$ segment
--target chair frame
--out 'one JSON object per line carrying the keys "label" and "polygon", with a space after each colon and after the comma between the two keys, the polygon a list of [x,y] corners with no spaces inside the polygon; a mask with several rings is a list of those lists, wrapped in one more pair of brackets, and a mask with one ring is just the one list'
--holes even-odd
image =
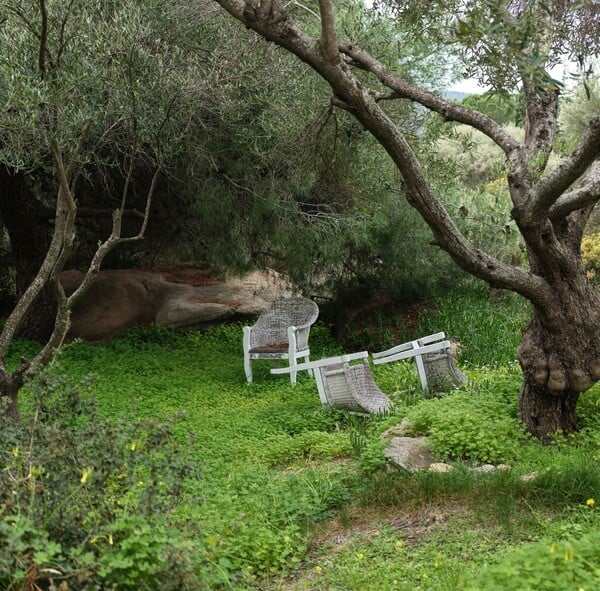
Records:
{"label": "chair frame", "polygon": [[467,380],[455,367],[453,358],[450,349],[451,344],[449,340],[445,340],[445,332],[439,332],[405,343],[401,344],[386,350],[372,354],[373,364],[380,364],[409,359],[414,358],[422,389],[426,392],[430,392],[432,388],[428,382],[427,371],[427,356],[438,352],[443,355],[447,356],[447,361],[449,366],[448,375],[453,381],[455,385],[460,385]]}
{"label": "chair frame", "polygon": [[[319,311],[317,304],[308,298],[299,297],[279,298],[266,310],[259,317],[254,325],[243,327],[244,372],[248,383],[253,382],[253,375],[251,362],[257,359],[288,360],[291,384],[295,384],[297,380],[297,372],[296,368],[299,359],[309,360],[310,352],[308,341],[310,329],[318,317]],[[301,317],[303,324],[295,324]]]}

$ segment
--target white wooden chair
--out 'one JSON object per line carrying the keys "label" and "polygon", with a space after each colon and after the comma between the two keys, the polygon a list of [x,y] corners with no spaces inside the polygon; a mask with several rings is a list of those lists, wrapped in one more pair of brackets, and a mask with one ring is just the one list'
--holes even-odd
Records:
{"label": "white wooden chair", "polygon": [[[374,380],[368,361],[368,352],[362,352],[333,357],[302,363],[296,366],[295,370],[313,370],[320,399],[323,405],[338,409],[347,409],[350,413],[371,414],[381,413],[390,409],[390,402],[388,398],[378,387]],[[291,368],[273,368],[270,373],[277,374],[288,373]]]}
{"label": "white wooden chair", "polygon": [[452,387],[458,387],[464,385],[469,379],[457,368],[452,354],[450,341],[446,340],[444,332],[439,332],[391,348],[371,355],[375,365],[414,358],[416,363],[418,373],[422,389],[426,392],[440,391]]}
{"label": "white wooden chair", "polygon": [[253,326],[243,327],[243,337],[244,367],[247,381],[252,382],[253,378],[251,362],[256,359],[289,360],[289,367],[291,383],[296,384],[298,359],[308,360],[310,353],[308,342],[310,329],[318,317],[319,311],[317,304],[307,298],[299,297],[277,299],[266,311],[261,314]]}

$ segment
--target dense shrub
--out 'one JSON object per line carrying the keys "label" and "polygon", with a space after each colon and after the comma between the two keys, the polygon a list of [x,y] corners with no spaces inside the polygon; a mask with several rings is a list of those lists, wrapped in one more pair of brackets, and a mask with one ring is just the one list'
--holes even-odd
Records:
{"label": "dense shrub", "polygon": [[432,449],[440,458],[495,463],[504,463],[512,461],[517,457],[520,448],[528,439],[517,416],[516,397],[518,390],[517,376],[496,374],[494,383],[450,394],[439,399],[424,400],[408,410],[407,415],[413,432],[429,436]]}
{"label": "dense shrub", "polygon": [[523,546],[505,556],[495,564],[483,569],[473,580],[464,587],[465,591],[512,591],[516,589],[523,591],[591,590],[597,588],[599,577],[598,565],[600,561],[600,532],[593,531],[577,537],[570,537],[557,541],[549,539]]}
{"label": "dense shrub", "polygon": [[581,244],[581,252],[586,272],[589,278],[596,283],[600,281],[600,234],[595,233],[584,237]]}
{"label": "dense shrub", "polygon": [[0,508],[0,587],[4,589],[34,589],[60,583],[60,589],[202,589],[203,584],[196,571],[201,561],[192,557],[200,552],[201,536],[175,528],[175,507],[191,500],[186,482],[200,478],[199,467],[173,439],[171,421],[104,420],[99,417],[92,399],[80,393],[85,384],[75,386],[54,369],[55,373],[45,372],[29,385],[30,397],[23,424],[17,426],[0,413]]}

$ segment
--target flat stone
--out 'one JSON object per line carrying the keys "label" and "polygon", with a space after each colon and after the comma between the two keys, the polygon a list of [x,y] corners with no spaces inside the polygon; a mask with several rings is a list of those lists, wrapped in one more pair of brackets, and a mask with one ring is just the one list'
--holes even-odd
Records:
{"label": "flat stone", "polygon": [[430,450],[427,438],[417,437],[418,438],[406,437],[392,437],[388,446],[384,451],[384,454],[388,460],[402,468],[410,471],[427,469],[435,460]]}
{"label": "flat stone", "polygon": [[521,476],[520,479],[524,482],[530,482],[534,480],[539,477],[539,472],[535,471],[534,472],[528,473]]}

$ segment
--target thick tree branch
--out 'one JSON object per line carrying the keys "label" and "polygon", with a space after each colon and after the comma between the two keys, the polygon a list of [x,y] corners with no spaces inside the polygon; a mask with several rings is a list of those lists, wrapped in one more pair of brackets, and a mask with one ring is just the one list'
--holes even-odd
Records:
{"label": "thick tree branch", "polygon": [[563,218],[572,212],[592,205],[600,199],[600,160],[596,160],[589,169],[580,187],[559,197],[551,208],[549,213],[551,219],[556,220]]}
{"label": "thick tree branch", "polygon": [[316,68],[321,57],[318,40],[308,35],[291,21],[281,4],[276,0],[266,0],[262,3],[258,0],[218,0],[219,4],[235,18],[258,33],[266,39],[272,41],[294,53],[301,60]]}
{"label": "thick tree branch", "polygon": [[591,165],[600,155],[600,114],[590,121],[589,127],[577,148],[572,153],[561,165],[540,179],[533,190],[522,214],[521,221],[525,226],[534,225],[541,219],[547,217],[550,208],[570,186],[582,176]]}
{"label": "thick tree branch", "polygon": [[[0,361],[5,358],[10,344],[19,325],[33,302],[46,285],[65,251],[65,240],[72,239],[76,208],[67,181],[65,190],[65,176],[58,170],[59,180],[59,188],[57,192],[56,211],[54,229],[49,248],[36,276],[20,298],[5,323],[0,336]],[[59,148],[54,144],[52,149],[55,162],[61,161]]]}
{"label": "thick tree branch", "polygon": [[[377,102],[373,92],[363,87],[343,60],[333,64],[323,56],[317,41],[307,35],[289,17],[283,20],[272,15],[280,12],[253,4],[254,0],[217,0],[221,5],[236,18],[269,40],[285,48],[310,65],[330,84],[334,93],[333,104],[349,111],[373,134],[392,158],[405,181],[409,203],[417,209],[434,234],[435,242],[449,254],[457,264],[470,273],[497,287],[514,290],[540,305],[546,304],[550,296],[548,285],[542,278],[523,269],[505,264],[482,251],[464,237],[428,184],[418,158],[402,133]],[[384,84],[403,97],[421,103],[449,119],[464,122],[486,133],[508,153],[518,153],[522,146],[490,118],[440,98],[424,90],[412,86],[392,74],[374,58],[349,43],[339,43],[339,50],[376,75]]]}
{"label": "thick tree branch", "polygon": [[509,134],[498,124],[492,119],[471,109],[446,100],[421,88],[412,85],[390,72],[388,68],[368,53],[351,43],[340,43],[340,51],[348,56],[362,69],[375,75],[382,84],[393,91],[393,95],[378,96],[379,99],[403,98],[416,102],[441,115],[444,119],[467,124],[483,133],[492,139],[507,155],[520,147],[520,143]]}

